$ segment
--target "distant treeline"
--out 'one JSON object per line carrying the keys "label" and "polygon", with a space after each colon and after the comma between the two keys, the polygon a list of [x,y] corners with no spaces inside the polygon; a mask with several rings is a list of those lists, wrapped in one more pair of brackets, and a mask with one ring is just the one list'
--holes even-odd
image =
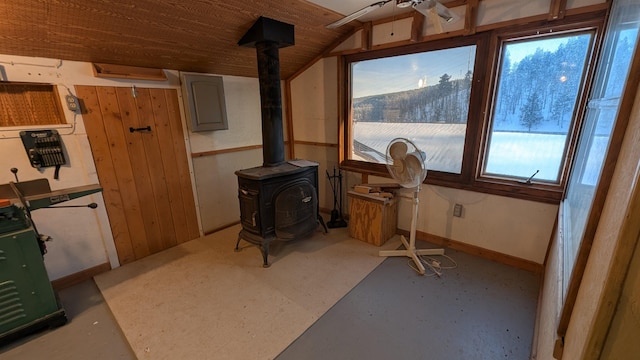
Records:
{"label": "distant treeline", "polygon": [[466,122],[471,86],[472,73],[468,72],[464,79],[451,80],[451,76],[445,73],[441,76],[438,84],[417,89],[393,93],[370,96],[354,99],[353,110],[353,120],[368,122],[393,122],[426,123],[434,122],[449,123],[455,123]]}
{"label": "distant treeline", "polygon": [[[568,42],[559,46],[555,51],[546,51],[539,48],[534,54],[527,56],[517,63],[511,64],[508,54],[503,62],[494,117],[494,130],[532,130],[540,127],[562,129],[568,128],[580,89],[586,54],[589,48],[590,38],[589,34],[571,37]],[[466,123],[471,89],[472,74],[469,70],[463,79],[453,79],[446,73],[441,76],[438,84],[418,89],[371,96],[354,99],[353,110],[353,121],[374,122],[438,123]],[[622,61],[631,57],[633,46],[624,36],[618,45],[615,61]],[[624,74],[620,74],[620,81],[609,81],[612,87],[621,87],[624,83]],[[601,89],[602,95],[620,93],[619,89]]]}

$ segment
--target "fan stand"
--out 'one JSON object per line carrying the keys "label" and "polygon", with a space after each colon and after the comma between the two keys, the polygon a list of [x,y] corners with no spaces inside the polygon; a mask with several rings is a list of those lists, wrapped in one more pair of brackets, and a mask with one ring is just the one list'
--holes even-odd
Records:
{"label": "fan stand", "polygon": [[409,243],[403,235],[401,235],[401,240],[404,245],[405,249],[395,250],[383,250],[379,251],[379,256],[384,256],[388,257],[397,256],[405,256],[413,259],[417,270],[420,275],[425,275],[426,270],[419,257],[419,255],[444,255],[444,249],[416,249],[415,244],[418,211],[419,207],[419,203],[418,194],[420,190],[420,186],[417,186],[414,192],[413,197],[412,219],[411,222],[410,238]]}

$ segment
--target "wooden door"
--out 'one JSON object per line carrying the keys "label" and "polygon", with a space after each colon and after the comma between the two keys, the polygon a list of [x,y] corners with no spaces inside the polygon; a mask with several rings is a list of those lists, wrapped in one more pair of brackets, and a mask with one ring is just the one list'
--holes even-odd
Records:
{"label": "wooden door", "polygon": [[124,264],[198,237],[199,233],[191,182],[176,90],[135,88],[135,98],[131,88],[76,86],[77,95],[81,100],[84,122],[101,186],[120,263]]}

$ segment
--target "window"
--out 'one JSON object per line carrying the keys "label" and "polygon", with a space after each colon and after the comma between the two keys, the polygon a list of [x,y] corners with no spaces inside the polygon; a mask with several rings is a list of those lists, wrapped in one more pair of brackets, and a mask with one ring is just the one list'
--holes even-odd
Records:
{"label": "window", "polygon": [[498,75],[498,81],[488,141],[488,148],[485,158],[483,175],[524,180],[529,184],[533,180],[559,184],[563,172],[569,137],[574,125],[576,107],[585,79],[585,66],[594,35],[592,32],[578,34],[510,41],[505,41],[502,46],[502,57]]}
{"label": "window", "polygon": [[345,99],[344,154],[341,165],[346,169],[386,177],[385,160],[386,145],[395,137],[407,137],[427,154],[427,183],[534,200],[557,203],[561,200],[583,113],[582,109],[590,82],[604,11],[565,18],[551,26],[546,22],[515,26],[477,34],[404,46],[345,55],[344,69],[347,94]]}
{"label": "window", "polygon": [[593,89],[589,97],[584,123],[580,131],[581,135],[576,147],[575,155],[563,205],[563,262],[561,292],[563,305],[557,329],[558,334],[565,335],[596,230],[595,226],[588,225],[598,223],[615,166],[615,159],[618,155],[631,108],[623,106],[623,102],[635,97],[636,84],[629,75],[632,70],[633,55],[637,52],[637,43],[640,36],[640,8],[630,5],[634,0],[625,0],[613,4],[609,20],[608,31],[603,43],[603,50],[600,56],[600,65],[595,75]]}
{"label": "window", "polygon": [[464,46],[375,59],[351,62],[352,96],[352,143],[350,159],[375,162],[384,164],[386,148],[390,140],[399,137],[408,138],[429,156],[426,160],[428,169],[459,174],[461,172],[467,120],[476,49],[475,45]]}

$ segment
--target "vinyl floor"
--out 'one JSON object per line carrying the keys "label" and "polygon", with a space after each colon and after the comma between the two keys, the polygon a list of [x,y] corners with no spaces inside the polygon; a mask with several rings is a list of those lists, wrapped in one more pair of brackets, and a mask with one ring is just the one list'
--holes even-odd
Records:
{"label": "vinyl floor", "polygon": [[[456,251],[447,249],[445,253],[457,263],[457,268],[443,270],[442,276],[418,276],[409,266],[406,258],[387,258],[275,358],[278,360],[311,359],[520,359],[528,359],[530,355],[540,279],[537,275]],[[91,280],[58,292],[70,320],[68,324],[56,329],[43,331],[18,340],[0,349],[0,359],[135,359],[135,355],[94,282]],[[443,267],[450,266],[449,260],[441,259]],[[214,353],[209,359],[218,359]]]}
{"label": "vinyl floor", "polygon": [[[446,253],[458,264],[456,269],[442,270],[442,276],[417,276],[409,267],[405,258],[388,258],[317,321],[309,329],[278,356],[276,360],[353,359],[381,360],[386,359],[513,359],[522,360],[530,358],[540,279],[537,275],[456,251],[447,249]],[[442,266],[450,266],[449,260],[441,259]]]}

